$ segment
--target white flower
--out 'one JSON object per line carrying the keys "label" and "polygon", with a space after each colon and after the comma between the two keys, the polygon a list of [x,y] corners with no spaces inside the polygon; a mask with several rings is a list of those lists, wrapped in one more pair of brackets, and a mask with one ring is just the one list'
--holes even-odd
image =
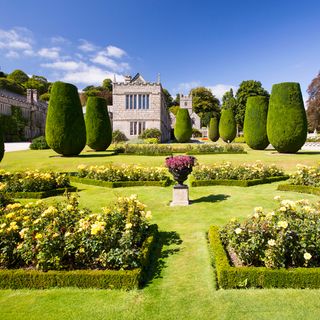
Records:
{"label": "white flower", "polygon": [[262,213],[263,212],[263,208],[261,207],[255,207],[254,210],[255,213]]}
{"label": "white flower", "polygon": [[306,252],[304,254],[304,258],[305,260],[309,260],[313,257],[312,256],[310,253]]}
{"label": "white flower", "polygon": [[276,196],[275,195],[274,200],[279,201],[280,201],[281,197],[280,196]]}
{"label": "white flower", "polygon": [[277,224],[277,226],[285,229],[288,227],[288,222],[286,221],[279,221]]}
{"label": "white flower", "polygon": [[241,228],[237,228],[234,230],[236,234],[240,234],[242,231],[242,229]]}
{"label": "white flower", "polygon": [[125,226],[126,229],[131,229],[132,227],[132,223],[127,223]]}
{"label": "white flower", "polygon": [[271,246],[275,246],[276,245],[276,241],[274,239],[270,239],[269,241],[268,239],[268,245]]}

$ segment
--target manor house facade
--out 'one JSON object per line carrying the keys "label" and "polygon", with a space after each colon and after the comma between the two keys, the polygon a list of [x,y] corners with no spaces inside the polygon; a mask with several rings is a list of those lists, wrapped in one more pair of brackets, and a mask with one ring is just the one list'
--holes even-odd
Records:
{"label": "manor house facade", "polygon": [[109,112],[112,120],[113,130],[120,130],[130,139],[137,138],[145,129],[157,128],[162,132],[161,141],[164,142],[170,140],[171,122],[169,112],[166,105],[165,98],[160,81],[156,82],[148,82],[138,73],[133,78],[130,76],[126,76],[124,82],[113,82],[113,105],[109,107]]}
{"label": "manor house facade", "polygon": [[[11,116],[12,114],[13,108],[19,108],[21,111],[22,117],[25,121],[24,134],[25,139],[30,140],[38,136],[45,134],[45,126],[47,110],[47,102],[38,101],[38,95],[36,89],[27,89],[27,96],[22,95],[11,92],[4,89],[0,89],[0,115]],[[11,140],[9,135],[8,140]]]}

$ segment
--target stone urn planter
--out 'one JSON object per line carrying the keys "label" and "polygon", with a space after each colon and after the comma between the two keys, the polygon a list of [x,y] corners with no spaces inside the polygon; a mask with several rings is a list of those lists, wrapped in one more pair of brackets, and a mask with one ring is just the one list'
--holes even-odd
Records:
{"label": "stone urn planter", "polygon": [[167,157],[165,163],[170,173],[172,174],[173,178],[177,183],[173,189],[173,201],[171,202],[171,206],[182,205],[189,205],[189,201],[188,186],[183,184],[184,181],[187,180],[188,176],[192,171],[192,169],[195,164],[196,160],[193,156],[180,155],[176,156]]}

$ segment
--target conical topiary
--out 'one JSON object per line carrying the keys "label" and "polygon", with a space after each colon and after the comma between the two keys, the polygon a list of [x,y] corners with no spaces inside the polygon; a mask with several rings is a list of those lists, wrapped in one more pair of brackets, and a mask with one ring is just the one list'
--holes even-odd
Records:
{"label": "conical topiary", "polygon": [[192,135],[192,125],[189,113],[187,109],[180,108],[177,113],[176,118],[176,122],[174,130],[174,135],[177,141],[181,143],[188,142],[190,139]]}
{"label": "conical topiary", "polygon": [[267,133],[269,141],[278,152],[283,153],[295,153],[302,147],[306,140],[307,136],[307,119],[300,87],[299,83],[292,83],[288,82],[286,83],[281,83],[273,85],[269,103],[267,122]]}
{"label": "conical topiary", "polygon": [[85,119],[87,139],[87,145],[94,150],[99,151],[103,151],[107,149],[111,143],[112,139],[112,130],[108,112],[107,107],[107,102],[104,98],[98,97],[92,97],[88,98],[86,106],[86,114]]}
{"label": "conical topiary", "polygon": [[86,144],[86,134],[84,118],[77,88],[71,84],[60,82],[55,82],[52,87],[50,97],[46,121],[46,139],[49,146],[56,152],[65,156],[72,156],[77,155],[82,151]]}
{"label": "conical topiary", "polygon": [[209,139],[214,142],[216,142],[219,138],[219,119],[216,117],[214,117],[210,119],[209,130]]}
{"label": "conical topiary", "polygon": [[236,135],[236,123],[234,115],[232,109],[223,109],[221,115],[219,125],[219,133],[221,138],[226,142],[231,142],[235,139]]}
{"label": "conical topiary", "polygon": [[252,97],[248,97],[246,104],[246,108],[244,122],[244,137],[246,142],[249,147],[255,150],[263,150],[269,145],[269,141],[267,135],[267,123],[268,105],[269,99],[265,96],[254,96]]}
{"label": "conical topiary", "polygon": [[0,126],[0,163],[3,158],[5,150],[4,141],[2,128]]}

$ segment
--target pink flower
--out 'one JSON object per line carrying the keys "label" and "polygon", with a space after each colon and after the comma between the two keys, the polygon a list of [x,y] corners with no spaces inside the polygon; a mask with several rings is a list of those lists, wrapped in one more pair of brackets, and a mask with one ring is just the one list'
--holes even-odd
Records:
{"label": "pink flower", "polygon": [[196,160],[195,157],[191,156],[181,155],[177,155],[179,156],[175,156],[167,157],[165,161],[166,166],[170,169],[168,170],[181,170],[185,168],[192,168],[195,164]]}

